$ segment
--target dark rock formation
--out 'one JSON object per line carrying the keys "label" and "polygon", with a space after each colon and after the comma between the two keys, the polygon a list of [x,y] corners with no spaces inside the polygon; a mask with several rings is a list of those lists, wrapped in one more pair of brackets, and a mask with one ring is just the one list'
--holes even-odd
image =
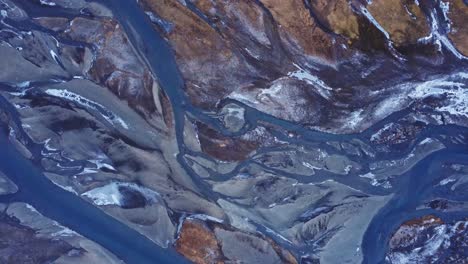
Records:
{"label": "dark rock formation", "polygon": [[453,263],[460,264],[465,263],[468,259],[468,244],[466,240],[468,233],[468,221],[461,221],[450,223],[446,223],[438,217],[432,215],[428,215],[420,218],[410,220],[402,224],[393,235],[389,243],[390,248],[386,259],[391,263]]}

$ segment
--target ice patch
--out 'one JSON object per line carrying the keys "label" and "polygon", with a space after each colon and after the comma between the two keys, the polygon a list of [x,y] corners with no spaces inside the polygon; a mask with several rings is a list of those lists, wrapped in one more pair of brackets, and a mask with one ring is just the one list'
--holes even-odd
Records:
{"label": "ice patch", "polygon": [[271,234],[277,237],[290,244],[292,244],[292,242],[288,239],[282,235],[269,228],[265,226],[262,227],[264,227],[266,232]]}
{"label": "ice patch", "polygon": [[83,171],[82,171],[79,173],[75,175],[80,175],[93,174],[98,172],[97,170],[89,168],[84,168]]}
{"label": "ice patch", "polygon": [[137,191],[143,195],[147,201],[153,202],[157,201],[159,197],[158,193],[152,190],[138,185],[133,183],[127,183],[111,182],[113,183],[87,191],[81,195],[89,198],[97,205],[113,205],[122,206],[124,197],[119,191],[119,187],[126,187]]}
{"label": "ice patch", "polygon": [[314,166],[308,162],[302,162],[302,165],[312,170],[321,170],[322,168]]}
{"label": "ice patch", "polygon": [[258,59],[261,57],[255,54],[250,50],[248,48],[244,48],[245,51],[252,57],[258,60]]}
{"label": "ice patch", "polygon": [[[465,83],[461,82],[451,81],[444,79],[441,80],[437,80],[429,81],[417,86],[409,95],[410,98],[415,99],[422,99],[426,98],[430,96],[445,96],[444,103],[445,101],[445,105],[436,107],[435,110],[439,112],[444,112],[456,116],[463,116],[468,118],[468,90]],[[468,74],[464,73],[461,73],[454,76],[463,79],[468,79]]]}
{"label": "ice patch", "polygon": [[17,83],[15,86],[15,87],[20,88],[28,88],[30,85],[30,81],[22,81],[24,82]]}
{"label": "ice patch", "polygon": [[56,3],[53,2],[48,0],[40,0],[40,3],[43,5],[52,6],[56,6]]}
{"label": "ice patch", "polygon": [[88,161],[94,164],[98,170],[104,168],[105,168],[112,171],[116,171],[116,169],[111,165],[102,161],[103,160],[97,159],[88,160]]}
{"label": "ice patch", "polygon": [[221,219],[207,215],[203,214],[196,214],[188,216],[187,219],[196,219],[204,221],[210,221],[219,223],[223,223],[224,221]]}
{"label": "ice patch", "polygon": [[57,186],[63,189],[64,190],[65,190],[76,195],[78,195],[78,193],[70,186],[65,186],[61,185],[56,182],[52,180],[51,181],[52,183]]}
{"label": "ice patch", "polygon": [[348,118],[344,120],[348,128],[354,129],[364,120],[364,116],[363,118],[362,114],[364,110],[363,109],[356,111],[352,112]]}
{"label": "ice patch", "polygon": [[79,234],[74,231],[68,228],[64,227],[62,227],[63,229],[52,234],[53,237],[67,237],[76,236]]}
{"label": "ice patch", "polygon": [[56,151],[59,149],[53,148],[50,146],[50,142],[51,138],[49,138],[45,140],[43,144],[44,144],[44,148],[49,151]]}
{"label": "ice patch", "polygon": [[124,120],[113,113],[109,111],[102,105],[88,99],[75,93],[66,90],[56,89],[48,89],[44,92],[49,95],[66,99],[77,103],[82,106],[92,109],[99,112],[109,123],[113,124],[117,124],[121,126],[126,129],[130,128],[129,127]]}
{"label": "ice patch", "polygon": [[40,214],[34,207],[29,204],[25,204],[26,208],[30,210],[30,211],[35,213]]}
{"label": "ice patch", "polygon": [[[439,52],[442,46],[446,47],[448,51],[458,58],[461,59],[468,59],[468,58],[460,53],[453,45],[444,33],[441,33],[442,30],[439,25],[439,21],[437,19],[437,15],[435,14],[435,10],[431,10],[431,15],[430,13],[431,21],[431,32],[429,36],[419,39],[419,42],[426,43],[432,40],[435,44],[439,46]],[[447,21],[447,26],[450,30],[450,23],[447,16],[446,12],[448,12],[448,3],[445,5],[441,3],[441,8],[444,13],[444,16]]]}
{"label": "ice patch", "polygon": [[451,22],[448,16],[450,4],[449,2],[439,1],[439,5],[442,11],[444,18],[444,19],[447,24],[448,29],[450,32]]}
{"label": "ice patch", "polygon": [[423,145],[428,144],[434,142],[435,142],[435,140],[431,138],[425,138],[425,139],[421,141],[418,145]]}
{"label": "ice patch", "polygon": [[457,180],[452,178],[451,178],[447,178],[441,181],[440,182],[439,184],[443,186],[444,185],[446,185],[452,182],[454,182]]}
{"label": "ice patch", "polygon": [[383,133],[394,125],[394,123],[387,123],[389,124],[385,124],[385,126],[381,129],[376,132],[376,133],[371,136],[370,140],[373,142],[377,141],[378,140],[382,139],[382,135]]}
{"label": "ice patch", "polygon": [[[392,94],[388,96],[374,108],[374,112],[373,114],[376,119],[381,119],[396,111],[398,111],[407,107],[414,101],[419,101],[431,96],[438,97],[440,100],[440,105],[434,108],[435,111],[442,114],[448,114],[460,117],[468,118],[468,91],[466,81],[468,78],[468,73],[459,72],[423,82],[415,83],[405,83],[397,86],[392,89]],[[375,139],[380,135],[375,135],[374,139]],[[449,118],[445,121],[451,122]]]}
{"label": "ice patch", "polygon": [[49,52],[51,56],[54,60],[56,63],[60,65],[59,58],[57,54],[52,50],[49,51]]}
{"label": "ice patch", "polygon": [[147,11],[147,12],[144,13],[149,17],[151,22],[159,26],[160,27],[167,33],[171,32],[174,27],[173,23],[164,20],[157,16],[152,12]]}
{"label": "ice patch", "polygon": [[321,79],[300,67],[299,65],[295,64],[294,65],[298,70],[291,72],[288,73],[287,76],[295,78],[299,80],[307,82],[307,83],[312,85],[317,88],[319,88],[319,92],[322,97],[329,99],[331,95],[330,96],[330,91],[334,90],[333,89],[324,83]]}

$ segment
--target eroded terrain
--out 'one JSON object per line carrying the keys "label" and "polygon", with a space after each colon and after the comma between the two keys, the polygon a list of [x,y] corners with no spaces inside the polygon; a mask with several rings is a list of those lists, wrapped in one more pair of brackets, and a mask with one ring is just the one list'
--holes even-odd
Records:
{"label": "eroded terrain", "polygon": [[[442,261],[461,263],[468,261],[466,240],[468,156],[468,90],[466,24],[468,17],[466,2],[459,0],[379,1],[219,0],[145,0],[117,3],[112,1],[22,0],[0,0],[0,127],[18,153],[40,170],[51,183],[97,207],[169,252],[175,250],[187,260],[197,263],[435,263]],[[115,247],[106,249],[76,233],[54,240],[46,212],[23,212],[30,197],[0,166],[0,201],[5,209],[0,224],[12,233],[3,244],[13,248],[26,243],[24,257],[33,263],[55,260],[59,263],[109,262],[136,261]],[[23,218],[43,220],[45,226],[34,226]],[[38,254],[39,244],[48,250]],[[17,206],[25,215],[16,216]]]}

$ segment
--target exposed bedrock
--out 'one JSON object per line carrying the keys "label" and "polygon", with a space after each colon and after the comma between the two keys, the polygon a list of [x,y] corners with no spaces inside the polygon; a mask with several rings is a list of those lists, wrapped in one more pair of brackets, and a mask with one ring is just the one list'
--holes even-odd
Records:
{"label": "exposed bedrock", "polygon": [[380,109],[393,85],[409,79],[407,90],[413,89],[421,82],[432,80],[431,76],[454,66],[450,60],[454,56],[463,63],[463,40],[466,36],[461,25],[466,18],[466,5],[461,1],[434,3],[430,1],[374,1],[367,3],[363,1],[302,1],[298,0],[276,1],[220,1],[202,0],[181,2],[176,0],[154,1],[147,0],[140,3],[153,22],[156,29],[166,36],[175,53],[178,64],[186,84],[186,95],[194,105],[210,111],[216,111],[220,101],[227,98],[237,100],[249,106],[279,118],[302,123],[320,130],[337,133],[349,133],[360,132],[400,108]]}
{"label": "exposed bedrock", "polygon": [[466,263],[468,256],[467,252],[468,246],[466,239],[468,231],[468,221],[464,220],[447,223],[441,219],[433,215],[427,215],[420,218],[413,219],[403,223],[396,231],[391,238],[389,242],[389,251],[385,259],[391,263],[452,263],[457,264]]}
{"label": "exposed bedrock", "polygon": [[259,234],[248,233],[232,228],[224,226],[218,223],[209,221],[204,222],[194,219],[188,219],[183,222],[176,244],[176,250],[183,255],[195,263],[249,263],[257,263],[261,262],[270,263],[275,263],[296,264],[298,263],[292,254],[278,246],[274,241]]}

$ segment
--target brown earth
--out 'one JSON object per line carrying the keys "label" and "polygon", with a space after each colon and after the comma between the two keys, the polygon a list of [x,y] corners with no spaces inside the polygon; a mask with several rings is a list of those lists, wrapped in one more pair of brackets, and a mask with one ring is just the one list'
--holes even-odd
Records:
{"label": "brown earth", "polygon": [[450,39],[458,50],[460,52],[465,56],[468,56],[468,7],[463,0],[443,0],[443,2],[449,3],[449,9],[448,16],[451,23],[451,31],[448,35]]}

